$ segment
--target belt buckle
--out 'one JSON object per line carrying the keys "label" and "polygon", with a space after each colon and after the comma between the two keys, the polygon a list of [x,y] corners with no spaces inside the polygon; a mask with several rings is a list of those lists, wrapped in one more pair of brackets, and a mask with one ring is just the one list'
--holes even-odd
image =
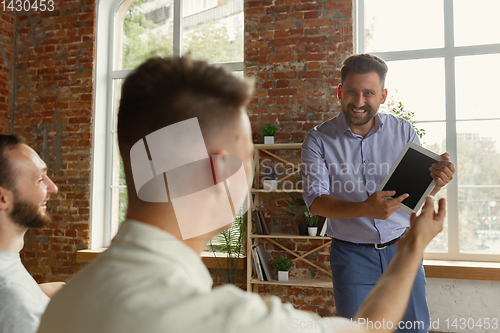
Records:
{"label": "belt buckle", "polygon": [[374,244],[375,249],[380,250],[382,250],[386,248],[388,246],[381,246],[381,244]]}

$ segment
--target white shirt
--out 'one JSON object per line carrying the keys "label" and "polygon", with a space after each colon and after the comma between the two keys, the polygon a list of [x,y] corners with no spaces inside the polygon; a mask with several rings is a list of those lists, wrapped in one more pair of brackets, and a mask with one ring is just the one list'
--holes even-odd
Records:
{"label": "white shirt", "polygon": [[50,299],[42,291],[39,286],[22,264],[18,253],[0,252],[0,333],[33,333],[37,331],[40,319]]}
{"label": "white shirt", "polygon": [[123,222],[109,249],[72,279],[51,300],[41,322],[38,333],[88,333],[104,333],[209,332],[219,333],[230,332],[325,332],[328,325],[350,324],[346,319],[328,318],[326,322],[316,314],[296,310],[289,304],[284,304],[276,297],[263,298],[256,294],[243,291],[231,284],[212,289],[212,279],[201,259],[193,250],[171,235],[157,228],[137,221],[128,220]]}

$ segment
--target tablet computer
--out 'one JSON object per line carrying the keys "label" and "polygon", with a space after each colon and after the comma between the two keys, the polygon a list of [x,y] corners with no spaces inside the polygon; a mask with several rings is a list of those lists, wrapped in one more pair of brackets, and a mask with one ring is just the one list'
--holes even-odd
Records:
{"label": "tablet computer", "polygon": [[409,214],[413,212],[418,212],[424,203],[426,198],[435,186],[435,182],[431,176],[429,169],[432,164],[437,163],[443,160],[440,156],[412,142],[408,142],[400,154],[384,180],[376,191],[397,191],[392,197],[395,198],[405,193],[409,193],[409,197],[404,200],[401,204],[401,210]]}

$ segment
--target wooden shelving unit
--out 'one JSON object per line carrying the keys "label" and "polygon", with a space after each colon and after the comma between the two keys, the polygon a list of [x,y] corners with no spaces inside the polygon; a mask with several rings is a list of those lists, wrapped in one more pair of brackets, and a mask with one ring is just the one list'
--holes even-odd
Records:
{"label": "wooden shelving unit", "polygon": [[[250,204],[250,210],[248,215],[247,226],[247,291],[258,292],[259,285],[276,285],[302,287],[327,288],[333,288],[332,279],[290,278],[289,281],[279,281],[275,280],[269,281],[259,281],[253,271],[253,259],[251,253],[251,246],[260,242],[270,242],[284,250],[292,256],[292,263],[301,260],[331,276],[331,272],[309,261],[306,257],[311,254],[329,245],[331,241],[330,237],[308,236],[303,236],[294,234],[276,233],[265,235],[252,234],[252,214],[249,214],[260,200],[259,195],[266,193],[302,193],[302,189],[290,189],[266,190],[259,188],[255,188],[250,191],[255,197],[252,203],[252,195],[249,196]],[[255,172],[256,178],[256,186],[260,186],[259,179],[260,171],[259,167],[260,153],[262,152],[290,166],[290,162],[270,152],[270,150],[295,149],[301,149],[302,143],[291,143],[289,144],[258,144],[254,145],[255,149],[254,160],[256,168]],[[280,244],[280,239],[312,239],[321,240],[322,243],[307,253],[300,255]],[[279,179],[278,183],[283,181],[300,172],[299,166],[294,165],[295,170],[291,173]]]}

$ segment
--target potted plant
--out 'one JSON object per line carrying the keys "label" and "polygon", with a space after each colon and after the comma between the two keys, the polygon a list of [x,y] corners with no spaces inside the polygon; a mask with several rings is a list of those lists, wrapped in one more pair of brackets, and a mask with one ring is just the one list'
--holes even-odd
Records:
{"label": "potted plant", "polygon": [[266,190],[276,190],[277,188],[277,181],[278,175],[274,168],[268,167],[268,171],[264,172],[263,175],[263,188]]}
{"label": "potted plant", "polygon": [[292,265],[292,260],[287,257],[285,257],[281,258],[279,257],[274,260],[273,265],[277,270],[278,272],[278,281],[288,281],[289,275],[289,270],[291,269]]}
{"label": "potted plant", "polygon": [[302,216],[305,223],[298,225],[300,235],[307,236],[309,231],[307,230],[311,223],[311,220],[316,223],[316,229],[319,217],[314,215],[310,217],[305,213],[310,214],[303,198],[295,198],[290,193],[291,200],[285,200],[288,204],[287,208],[291,210],[286,212],[287,214],[294,217],[298,217]]}
{"label": "potted plant", "polygon": [[274,144],[274,138],[277,132],[277,127],[271,123],[266,123],[262,128],[260,133],[264,138],[264,143],[267,144]]}
{"label": "potted plant", "polygon": [[308,232],[309,236],[317,236],[318,228],[317,229],[318,224],[319,216],[313,215],[309,212],[307,211],[308,212],[304,212],[304,214],[308,220],[309,221]]}

